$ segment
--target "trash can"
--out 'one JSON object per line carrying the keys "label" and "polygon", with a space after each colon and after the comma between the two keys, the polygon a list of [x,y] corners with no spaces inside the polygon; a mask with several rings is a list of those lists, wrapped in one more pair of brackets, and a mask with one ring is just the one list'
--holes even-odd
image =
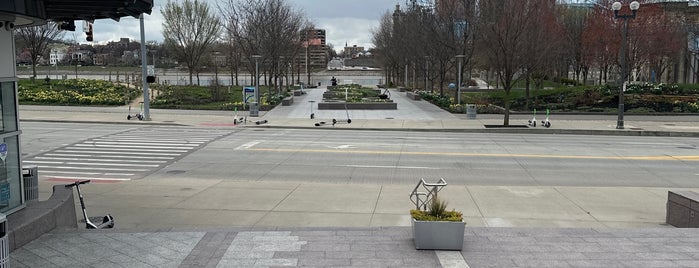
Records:
{"label": "trash can", "polygon": [[259,115],[259,103],[255,102],[251,102],[250,104],[249,115],[251,117],[258,117]]}
{"label": "trash can", "polygon": [[38,200],[39,196],[38,177],[38,166],[34,165],[28,165],[22,169],[22,177],[24,189],[25,201],[31,201]]}
{"label": "trash can", "polygon": [[467,119],[476,119],[477,113],[477,109],[475,104],[467,104],[466,109],[467,115]]}
{"label": "trash can", "polygon": [[8,230],[7,226],[6,215],[0,212],[0,268],[9,267],[10,263],[9,252],[9,247]]}

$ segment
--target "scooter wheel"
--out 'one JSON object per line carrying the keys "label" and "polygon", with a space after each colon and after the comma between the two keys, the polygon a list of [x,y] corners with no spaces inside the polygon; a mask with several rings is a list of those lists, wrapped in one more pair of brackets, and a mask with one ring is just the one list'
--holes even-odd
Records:
{"label": "scooter wheel", "polygon": [[143,118],[143,115],[138,114],[140,115],[137,116],[139,120],[143,120],[144,116]]}
{"label": "scooter wheel", "polygon": [[350,119],[348,119],[347,122],[349,124],[353,121]]}
{"label": "scooter wheel", "polygon": [[550,122],[546,122],[545,125],[545,127],[550,128],[551,127],[551,123]]}
{"label": "scooter wheel", "polygon": [[127,120],[130,120],[132,118],[131,115],[127,115]]}

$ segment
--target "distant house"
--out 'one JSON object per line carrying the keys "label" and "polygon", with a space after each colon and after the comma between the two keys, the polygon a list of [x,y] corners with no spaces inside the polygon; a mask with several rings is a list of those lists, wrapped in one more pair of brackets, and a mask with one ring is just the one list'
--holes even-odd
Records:
{"label": "distant house", "polygon": [[57,46],[53,48],[51,48],[49,56],[49,64],[52,65],[56,65],[62,61],[63,61],[67,54],[66,55],[67,48],[63,46]]}
{"label": "distant house", "polygon": [[359,47],[356,45],[355,45],[351,47],[347,46],[344,49],[344,57],[347,58],[356,58],[362,56],[362,53],[364,53],[364,47]]}

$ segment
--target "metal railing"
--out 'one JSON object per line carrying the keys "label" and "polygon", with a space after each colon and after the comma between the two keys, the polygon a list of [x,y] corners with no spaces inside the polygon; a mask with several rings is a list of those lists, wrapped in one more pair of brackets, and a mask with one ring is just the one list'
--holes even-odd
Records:
{"label": "metal railing", "polygon": [[427,183],[423,177],[410,194],[410,199],[419,211],[422,206],[422,210],[427,210],[427,208],[432,201],[436,197],[438,193],[443,187],[447,186],[447,182],[441,177],[437,182],[433,183]]}

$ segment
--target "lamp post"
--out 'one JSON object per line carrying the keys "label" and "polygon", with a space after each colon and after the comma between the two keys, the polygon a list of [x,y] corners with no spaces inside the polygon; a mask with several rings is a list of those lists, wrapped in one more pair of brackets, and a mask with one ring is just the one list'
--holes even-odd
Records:
{"label": "lamp post", "polygon": [[637,1],[632,1],[629,5],[632,14],[618,14],[622,7],[622,3],[617,1],[612,4],[612,9],[614,12],[614,18],[623,20],[623,24],[622,43],[620,51],[620,62],[621,68],[620,82],[618,112],[618,119],[616,129],[624,129],[624,91],[628,73],[626,65],[626,52],[628,44],[628,19],[634,19],[641,4]]}
{"label": "lamp post", "polygon": [[277,91],[278,94],[281,94],[281,90],[284,84],[284,80],[282,76],[283,73],[284,75],[284,71],[282,69],[282,65],[285,58],[285,56],[279,56],[279,61],[277,65],[277,71],[278,75],[277,76],[277,80],[280,81]]}
{"label": "lamp post", "polygon": [[255,83],[255,87],[254,96],[255,102],[251,107],[250,115],[251,117],[255,117],[259,116],[260,99],[259,96],[259,74],[258,76],[259,68],[259,59],[262,57],[259,55],[252,55],[252,58],[255,59],[255,77],[254,79]]}
{"label": "lamp post", "polygon": [[458,75],[457,94],[457,104],[461,104],[461,94],[462,74],[462,64],[463,60],[465,57],[465,55],[457,55],[456,57],[458,60]]}
{"label": "lamp post", "polygon": [[426,65],[425,82],[425,91],[428,91],[428,86],[429,68],[429,56],[424,56]]}

